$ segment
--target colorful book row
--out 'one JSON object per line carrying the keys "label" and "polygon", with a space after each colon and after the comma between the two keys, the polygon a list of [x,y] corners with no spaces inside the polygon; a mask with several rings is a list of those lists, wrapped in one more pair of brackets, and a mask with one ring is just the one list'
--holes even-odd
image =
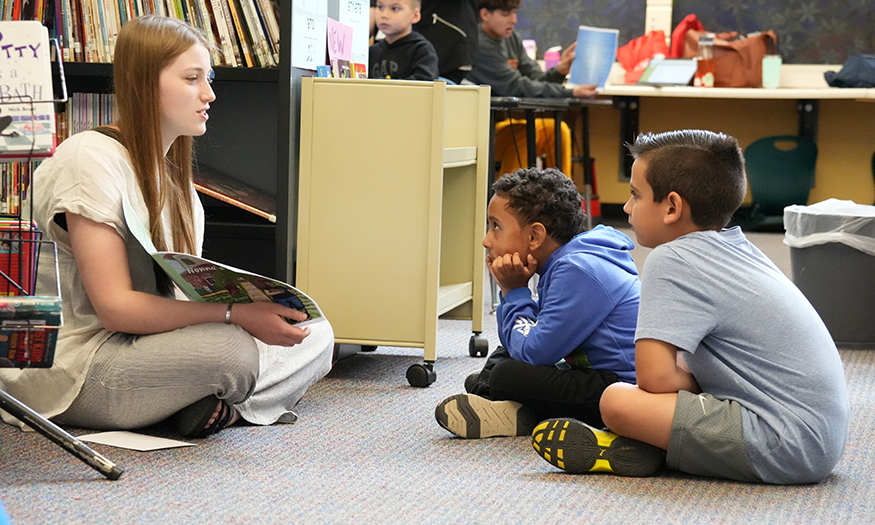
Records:
{"label": "colorful book row", "polygon": [[213,53],[214,65],[238,67],[275,67],[279,60],[279,47],[278,0],[4,0],[0,0],[0,14],[3,20],[38,20],[53,29],[52,34],[58,38],[65,61],[111,63],[119,29],[130,20],[139,16],[153,14],[179,19],[204,31],[215,46]]}

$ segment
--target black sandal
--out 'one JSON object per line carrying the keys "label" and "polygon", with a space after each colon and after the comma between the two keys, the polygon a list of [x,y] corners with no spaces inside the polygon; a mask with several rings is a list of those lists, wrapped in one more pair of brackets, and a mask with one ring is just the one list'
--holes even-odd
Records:
{"label": "black sandal", "polygon": [[[177,430],[183,437],[192,438],[203,438],[216,433],[228,426],[235,413],[234,407],[212,395],[196,402],[182,409],[173,416]],[[221,403],[219,414],[211,425],[206,426],[216,410],[217,403]]]}

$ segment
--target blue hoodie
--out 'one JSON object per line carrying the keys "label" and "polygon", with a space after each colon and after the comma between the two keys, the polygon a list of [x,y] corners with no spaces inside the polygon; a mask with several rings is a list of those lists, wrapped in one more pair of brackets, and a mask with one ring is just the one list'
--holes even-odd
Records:
{"label": "blue hoodie", "polygon": [[542,266],[538,286],[538,302],[533,301],[529,288],[517,288],[504,295],[497,310],[500,341],[514,359],[535,365],[553,365],[563,360],[574,368],[591,368],[615,372],[623,382],[635,384],[635,333],[640,295],[640,283],[636,266],[629,252],[635,245],[626,235],[610,227],[599,226],[589,232],[581,233],[555,251]]}

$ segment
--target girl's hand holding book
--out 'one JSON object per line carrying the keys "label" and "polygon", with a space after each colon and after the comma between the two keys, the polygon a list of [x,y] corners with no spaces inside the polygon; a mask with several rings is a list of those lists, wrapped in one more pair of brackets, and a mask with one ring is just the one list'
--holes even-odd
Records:
{"label": "girl's hand holding book", "polygon": [[288,320],[298,322],[308,320],[308,314],[273,302],[257,302],[255,303],[236,303],[233,307],[230,321],[242,327],[254,337],[267,344],[282,346],[293,346],[301,343],[311,333],[308,327],[300,328],[292,324]]}

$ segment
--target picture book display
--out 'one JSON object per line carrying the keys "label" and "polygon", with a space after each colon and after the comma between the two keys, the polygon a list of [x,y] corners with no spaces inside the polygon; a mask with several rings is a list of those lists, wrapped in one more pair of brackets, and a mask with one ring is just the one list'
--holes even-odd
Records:
{"label": "picture book display", "polygon": [[308,314],[308,319],[300,322],[288,321],[297,326],[303,326],[324,320],[324,315],[314,300],[301,291],[286,283],[231,267],[193,255],[166,251],[157,251],[140,219],[125,199],[123,203],[124,217],[130,231],[157,263],[179,288],[183,294],[191,300],[200,302],[233,303],[274,302]]}
{"label": "picture book display", "polygon": [[55,254],[50,263],[56,264],[55,243],[39,240],[35,226],[30,230],[15,230],[18,226],[10,219],[4,219],[1,226],[8,229],[0,234],[0,285],[2,289],[0,296],[0,367],[33,368],[47,368],[52,366],[59,328],[63,324],[61,300],[57,272],[43,272],[39,278],[48,280],[42,283],[47,290],[53,282],[54,295],[34,295],[38,256],[43,250],[49,250]]}
{"label": "picture book display", "polygon": [[34,223],[12,218],[0,219],[0,295],[6,296],[17,295],[29,295],[33,293],[34,277],[36,273],[35,243],[39,238],[39,233]]}
{"label": "picture book display", "polygon": [[57,341],[58,329],[62,324],[62,311],[60,296],[2,296],[0,300],[0,367],[33,368],[46,368],[52,366],[55,346]]}
{"label": "picture book display", "polygon": [[55,147],[55,120],[52,81],[50,67],[50,48],[48,30],[38,21],[5,21],[0,23],[0,160],[24,160],[51,156]]}
{"label": "picture book display", "polygon": [[575,56],[571,66],[569,78],[567,83],[569,87],[584,85],[595,85],[599,88],[603,88],[606,82],[615,59],[618,46],[619,30],[581,26],[578,31],[577,44],[575,50]]}

